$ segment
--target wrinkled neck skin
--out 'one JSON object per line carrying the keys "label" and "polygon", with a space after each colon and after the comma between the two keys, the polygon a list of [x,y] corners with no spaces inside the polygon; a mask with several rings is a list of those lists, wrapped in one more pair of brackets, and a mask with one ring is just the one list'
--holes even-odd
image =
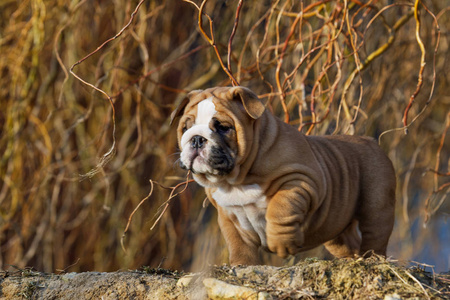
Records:
{"label": "wrinkled neck skin", "polygon": [[[249,175],[259,154],[265,152],[272,147],[276,139],[276,135],[268,133],[272,130],[279,127],[275,124],[276,119],[266,110],[261,117],[256,120],[252,120],[248,121],[248,118],[244,118],[237,116],[234,120],[237,133],[238,153],[235,162],[235,166],[232,172],[226,175],[220,176],[205,174],[193,174],[193,177],[197,183],[206,188],[222,188],[226,189],[235,186],[245,185],[254,183]],[[247,120],[243,122],[240,120]]]}

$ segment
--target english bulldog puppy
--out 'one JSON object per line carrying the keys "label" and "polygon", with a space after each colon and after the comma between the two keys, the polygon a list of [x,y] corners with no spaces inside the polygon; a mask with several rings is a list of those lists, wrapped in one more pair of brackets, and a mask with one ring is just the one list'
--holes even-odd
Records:
{"label": "english bulldog puppy", "polygon": [[370,253],[385,255],[394,220],[396,178],[391,162],[372,138],[349,136],[306,136],[293,127],[274,117],[252,91],[244,87],[219,87],[193,91],[181,103],[172,114],[172,121],[180,116],[177,131],[181,166],[191,171],[196,182],[205,188],[207,196],[218,211],[218,222],[229,250],[231,264],[253,265],[262,263],[257,249],[262,248],[284,257],[324,244],[327,250],[336,257],[348,257]]}

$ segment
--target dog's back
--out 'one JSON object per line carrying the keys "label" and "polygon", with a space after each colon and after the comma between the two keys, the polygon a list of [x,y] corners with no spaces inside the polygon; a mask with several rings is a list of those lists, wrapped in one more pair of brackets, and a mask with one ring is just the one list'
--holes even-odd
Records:
{"label": "dog's back", "polygon": [[[349,256],[341,254],[347,252],[342,250],[349,240],[353,241],[351,246],[348,246],[348,254],[356,252],[354,248],[355,244],[356,232],[354,225],[357,221],[362,238],[359,251],[361,255],[372,249],[377,254],[385,255],[388,242],[394,223],[396,178],[391,161],[372,138],[341,135],[343,136],[326,136],[320,137],[316,136],[306,137],[320,165],[325,166],[325,177],[327,181],[328,195],[333,198],[329,211],[339,213],[343,211],[349,212],[340,218],[348,219],[348,213],[352,212],[352,216],[348,226],[337,238],[326,244],[328,250],[337,256]],[[355,207],[341,208],[346,203],[355,203]],[[345,199],[349,197],[355,199]],[[334,219],[339,219],[337,215]]]}

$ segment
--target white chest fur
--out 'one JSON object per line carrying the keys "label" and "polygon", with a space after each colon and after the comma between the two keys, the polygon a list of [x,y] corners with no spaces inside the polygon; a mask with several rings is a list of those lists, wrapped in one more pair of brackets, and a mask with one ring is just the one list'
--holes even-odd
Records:
{"label": "white chest fur", "polygon": [[255,184],[236,187],[232,187],[227,189],[223,188],[218,188],[212,195],[217,204],[230,214],[235,215],[240,225],[243,230],[253,231],[257,233],[263,246],[266,246],[266,240],[265,227],[266,225],[265,216],[267,205],[266,198],[259,185]]}

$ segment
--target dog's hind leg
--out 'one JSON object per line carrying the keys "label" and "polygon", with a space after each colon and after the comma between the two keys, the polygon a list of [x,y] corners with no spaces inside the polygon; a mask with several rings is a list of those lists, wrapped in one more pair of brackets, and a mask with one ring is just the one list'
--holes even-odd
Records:
{"label": "dog's hind leg", "polygon": [[359,229],[361,233],[362,239],[360,251],[360,255],[365,257],[369,256],[373,253],[380,255],[386,256],[386,251],[389,239],[393,229],[395,216],[395,177],[387,173],[383,180],[372,180],[369,188],[365,188],[360,202],[360,206],[357,213],[357,219],[359,222]]}
{"label": "dog's hind leg", "polygon": [[361,237],[357,231],[357,227],[358,223],[355,219],[350,224],[339,236],[332,240],[325,243],[324,245],[329,252],[334,256],[340,258],[349,257],[353,257],[359,253],[361,242]]}

